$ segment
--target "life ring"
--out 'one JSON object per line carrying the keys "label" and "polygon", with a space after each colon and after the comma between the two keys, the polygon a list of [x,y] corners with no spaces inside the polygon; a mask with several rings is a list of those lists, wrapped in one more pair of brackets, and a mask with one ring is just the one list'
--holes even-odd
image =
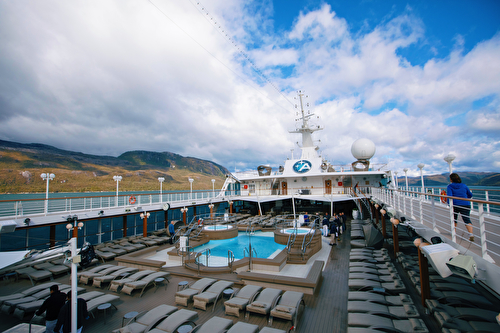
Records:
{"label": "life ring", "polygon": [[[443,197],[440,198],[440,199],[442,203],[447,203],[447,198]],[[444,190],[442,190],[440,194],[443,195],[447,195],[447,192]]]}
{"label": "life ring", "polygon": [[130,196],[129,199],[129,204],[133,205],[134,204],[136,203],[136,197],[134,196]]}

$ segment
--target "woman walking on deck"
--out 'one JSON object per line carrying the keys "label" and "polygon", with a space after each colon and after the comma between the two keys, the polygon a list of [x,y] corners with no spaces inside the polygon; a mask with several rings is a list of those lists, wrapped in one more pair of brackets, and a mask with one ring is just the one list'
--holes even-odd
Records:
{"label": "woman walking on deck", "polygon": [[[466,226],[467,230],[469,234],[469,240],[474,241],[473,229],[472,224],[470,218],[470,202],[465,200],[453,199],[453,207],[455,226],[456,227],[458,218],[458,214],[460,214]],[[447,196],[450,196],[464,198],[472,198],[472,193],[466,185],[462,183],[461,179],[459,175],[455,173],[450,173],[450,179],[451,183],[447,187]]]}

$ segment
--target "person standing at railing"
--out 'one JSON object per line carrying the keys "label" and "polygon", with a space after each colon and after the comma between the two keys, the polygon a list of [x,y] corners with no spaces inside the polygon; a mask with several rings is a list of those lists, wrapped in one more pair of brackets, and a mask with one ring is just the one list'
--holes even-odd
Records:
{"label": "person standing at railing", "polygon": [[[459,213],[462,217],[462,221],[463,220],[469,233],[469,239],[471,242],[475,240],[474,239],[472,223],[470,219],[470,202],[465,200],[453,199],[453,207],[455,226],[456,228]],[[472,193],[468,187],[464,184],[463,184],[459,175],[455,173],[451,173],[449,177],[451,182],[447,187],[447,196],[450,196],[464,198],[472,198]]]}

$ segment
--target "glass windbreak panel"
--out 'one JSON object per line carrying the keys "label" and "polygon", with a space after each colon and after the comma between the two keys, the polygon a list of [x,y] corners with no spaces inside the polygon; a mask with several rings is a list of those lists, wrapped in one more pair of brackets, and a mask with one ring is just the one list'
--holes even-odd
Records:
{"label": "glass windbreak panel", "polygon": [[102,233],[101,238],[101,242],[105,242],[111,240],[111,219],[109,218],[105,219],[102,219],[102,224],[101,231]]}
{"label": "glass windbreak panel", "polygon": [[29,230],[28,247],[30,249],[45,249],[49,247],[50,245],[50,227],[42,227],[40,228],[34,228]]}
{"label": "glass windbreak panel", "polygon": [[56,246],[59,245],[63,245],[67,243],[71,236],[70,232],[67,230],[66,225],[67,224],[59,224],[55,226],[56,229],[55,234]]}
{"label": "glass windbreak panel", "polygon": [[113,218],[112,223],[113,233],[112,231],[113,239],[119,239],[123,237],[123,219],[120,217],[115,217],[117,218]]}
{"label": "glass windbreak panel", "polygon": [[90,220],[86,222],[85,221],[85,226],[84,226],[86,234],[85,238],[86,242],[88,242],[94,245],[98,244],[98,236],[99,228],[98,230],[99,220]]}
{"label": "glass windbreak panel", "polygon": [[24,250],[25,248],[26,243],[25,239],[26,239],[27,230],[15,230],[14,232],[10,233],[6,233],[0,234],[1,248],[2,252],[3,251]]}

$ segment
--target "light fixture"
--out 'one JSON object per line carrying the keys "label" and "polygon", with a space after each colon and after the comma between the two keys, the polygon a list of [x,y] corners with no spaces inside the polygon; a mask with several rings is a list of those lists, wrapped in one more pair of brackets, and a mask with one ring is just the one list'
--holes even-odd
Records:
{"label": "light fixture", "polygon": [[183,213],[186,213],[188,210],[188,208],[184,207],[179,210]]}
{"label": "light fixture", "polygon": [[444,161],[446,161],[448,163],[449,167],[449,172],[451,175],[452,171],[452,163],[456,157],[456,156],[450,153],[451,154],[448,154],[445,158],[444,156]]}
{"label": "light fixture", "polygon": [[29,224],[31,220],[30,218],[26,218],[24,221],[25,226],[26,225],[30,225]]}
{"label": "light fixture", "polygon": [[104,211],[102,210],[98,212],[98,216],[100,216],[104,215]]}
{"label": "light fixture", "polygon": [[49,213],[48,212],[48,201],[49,185],[49,181],[54,179],[55,178],[55,174],[51,173],[49,174],[43,173],[39,176],[45,181],[46,179],[46,191],[45,210],[45,214]]}
{"label": "light fixture", "polygon": [[142,219],[147,218],[151,217],[150,216],[150,213],[148,212],[143,212],[145,213],[141,213],[140,216]]}
{"label": "light fixture", "polygon": [[420,169],[421,182],[422,192],[423,193],[425,192],[424,187],[423,169],[425,166],[425,164],[421,163],[416,166]]}
{"label": "light fixture", "polygon": [[119,187],[119,183],[122,179],[122,176],[115,175],[114,177],[113,175],[113,180],[115,180],[117,184],[116,185],[116,206],[118,206],[118,199]]}
{"label": "light fixture", "polygon": [[192,201],[192,185],[194,181],[194,179],[192,178],[188,178],[188,180],[190,184],[190,198]]}
{"label": "light fixture", "polygon": [[66,227],[68,231],[75,229],[73,228],[77,228],[79,229],[83,228],[84,224],[83,222],[78,222],[77,224],[78,218],[78,216],[76,215],[72,215],[74,216],[69,215],[66,220],[69,222],[66,226]]}

